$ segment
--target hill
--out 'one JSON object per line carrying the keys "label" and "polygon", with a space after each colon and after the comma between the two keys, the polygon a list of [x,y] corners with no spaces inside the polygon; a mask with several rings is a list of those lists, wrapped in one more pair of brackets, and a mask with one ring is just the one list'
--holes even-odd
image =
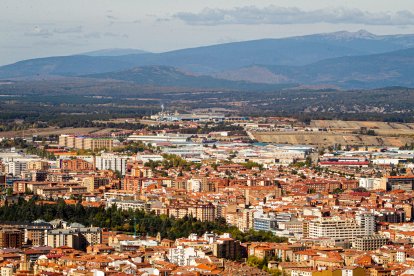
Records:
{"label": "hill", "polygon": [[159,53],[146,53],[119,55],[125,50],[107,52],[107,56],[101,56],[105,51],[94,52],[83,55],[41,58],[22,61],[13,64],[0,67],[0,79],[36,77],[49,75],[56,76],[78,76],[88,74],[96,74],[129,69],[134,67],[158,65],[175,67],[199,74],[214,74],[225,71],[256,65],[285,66],[302,66],[325,60],[339,57],[368,55],[393,51],[414,47],[414,35],[377,36],[364,31],[354,33],[342,32],[276,39],[266,39],[223,44]]}
{"label": "hill", "polygon": [[136,49],[129,49],[117,48],[114,48],[110,49],[104,49],[93,51],[82,53],[78,55],[95,56],[118,56],[136,54],[145,54],[150,52],[142,50]]}
{"label": "hill", "polygon": [[215,89],[219,88],[226,89],[236,89],[249,90],[266,89],[288,87],[285,85],[280,85],[254,84],[242,81],[233,81],[218,79],[208,76],[200,76],[189,73],[173,67],[165,66],[143,66],[121,71],[97,74],[86,75],[83,77],[99,79],[116,80],[132,82],[142,86],[163,87],[174,87],[197,88]]}

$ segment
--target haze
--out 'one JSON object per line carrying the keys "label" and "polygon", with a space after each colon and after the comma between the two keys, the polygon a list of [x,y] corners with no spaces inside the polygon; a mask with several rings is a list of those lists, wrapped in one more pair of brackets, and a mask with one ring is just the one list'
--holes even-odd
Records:
{"label": "haze", "polygon": [[262,0],[252,1],[240,0],[212,1],[186,0],[160,0],[142,1],[132,0],[112,1],[106,0],[70,1],[41,0],[37,1],[19,0],[2,0],[0,4],[0,64],[6,64],[25,59],[56,55],[66,55],[107,48],[133,48],[156,52],[161,52],[176,49],[228,42],[265,38],[273,38],[344,30],[353,31],[364,29],[376,34],[414,33],[414,6],[411,0],[384,1],[372,0],[358,0],[346,1],[320,0],[276,1]]}

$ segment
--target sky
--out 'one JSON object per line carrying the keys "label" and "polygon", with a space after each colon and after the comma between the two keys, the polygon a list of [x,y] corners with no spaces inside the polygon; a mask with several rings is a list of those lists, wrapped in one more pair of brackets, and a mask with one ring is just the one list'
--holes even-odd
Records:
{"label": "sky", "polygon": [[414,33],[414,0],[253,0],[82,0],[0,0],[0,65],[9,64],[20,60],[47,56],[68,55],[109,48],[131,48],[157,52],[222,43],[267,38],[276,38],[346,30],[353,31],[363,29],[376,34],[405,34]]}

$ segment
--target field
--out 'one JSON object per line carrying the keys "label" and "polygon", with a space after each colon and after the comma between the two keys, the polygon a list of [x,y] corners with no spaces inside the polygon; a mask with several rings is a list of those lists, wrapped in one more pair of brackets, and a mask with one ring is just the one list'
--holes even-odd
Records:
{"label": "field", "polygon": [[[307,132],[303,131],[289,132],[255,132],[251,134],[259,141],[282,144],[299,144],[325,146],[331,146],[335,144],[363,146],[391,146],[400,147],[414,142],[414,124],[392,123],[383,122],[353,121],[327,120],[315,120],[311,122],[310,126],[314,128],[326,128],[327,132]],[[367,135],[357,134],[362,128],[370,129],[374,130],[376,135]]]}
{"label": "field", "polygon": [[12,131],[0,132],[0,137],[8,138],[19,137],[30,137],[34,135],[42,136],[57,135],[63,134],[84,135],[106,135],[110,133],[112,129],[108,128],[103,129],[99,128],[58,128],[50,127],[48,128],[38,128],[19,131]]}

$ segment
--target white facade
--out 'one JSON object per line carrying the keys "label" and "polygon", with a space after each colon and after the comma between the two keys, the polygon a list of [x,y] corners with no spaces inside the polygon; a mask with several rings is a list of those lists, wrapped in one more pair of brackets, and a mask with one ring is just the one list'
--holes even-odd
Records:
{"label": "white facade", "polygon": [[12,174],[14,176],[20,176],[22,173],[23,172],[27,170],[27,161],[20,160],[17,160],[9,162],[5,165],[7,165],[7,172],[8,174]]}
{"label": "white facade", "polygon": [[196,258],[198,258],[203,257],[203,253],[199,251],[196,251],[195,248],[191,247],[178,246],[176,247],[170,248],[168,254],[168,258],[170,262],[179,266],[187,266],[191,265]]}
{"label": "white facade", "polygon": [[192,180],[188,180],[188,187],[190,187],[191,191],[196,192],[200,192],[202,187],[202,184],[200,179],[190,179]]}
{"label": "white facade", "polygon": [[96,166],[97,169],[102,170],[107,170],[118,171],[123,175],[125,175],[127,167],[127,161],[130,160],[130,157],[126,156],[111,154],[103,154],[100,156],[96,156],[95,162]]}
{"label": "white facade", "polygon": [[317,238],[328,237],[334,239],[346,239],[352,242],[354,238],[360,236],[372,235],[375,231],[375,218],[373,214],[361,214],[356,216],[356,219],[341,219],[336,217],[332,218],[321,218],[314,220],[309,223],[309,238]]}

